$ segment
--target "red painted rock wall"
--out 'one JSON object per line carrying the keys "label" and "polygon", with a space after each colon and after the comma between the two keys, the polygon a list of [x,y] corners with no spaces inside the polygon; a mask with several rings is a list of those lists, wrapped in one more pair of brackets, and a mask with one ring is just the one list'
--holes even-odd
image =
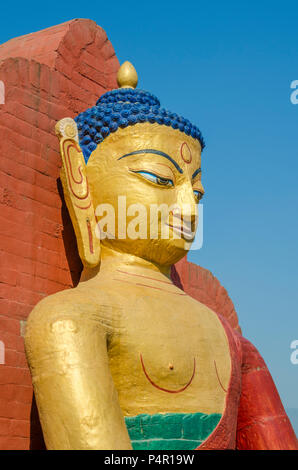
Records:
{"label": "red painted rock wall", "polygon": [[[59,177],[60,159],[58,140],[54,133],[55,122],[64,117],[72,117],[94,104],[101,94],[116,87],[116,75],[119,65],[112,46],[103,30],[92,21],[80,19],[12,40],[0,46],[0,80],[5,84],[5,104],[0,104],[0,340],[5,344],[5,363],[0,365],[0,449],[35,449],[44,447],[33,397],[31,380],[24,353],[23,333],[25,320],[36,303],[43,297],[77,284],[81,268],[81,264],[77,253],[75,237],[63,198]],[[238,327],[237,316],[226,292],[209,272],[184,260],[173,271],[174,281],[190,294],[226,316]]]}
{"label": "red painted rock wall", "polygon": [[0,366],[0,449],[24,449],[40,447],[40,430],[35,419],[36,410],[32,404],[32,388],[30,375],[26,364],[22,334],[22,324],[36,303],[45,296],[71,286],[77,282],[81,267],[71,224],[63,200],[59,178],[60,159],[58,141],[54,132],[55,121],[67,116],[73,117],[78,113],[93,105],[101,94],[117,86],[115,78],[119,65],[112,46],[103,30],[90,20],[75,20],[49,29],[12,40],[0,47],[0,79],[5,84],[5,104],[0,106],[0,340],[5,344],[5,364]]}

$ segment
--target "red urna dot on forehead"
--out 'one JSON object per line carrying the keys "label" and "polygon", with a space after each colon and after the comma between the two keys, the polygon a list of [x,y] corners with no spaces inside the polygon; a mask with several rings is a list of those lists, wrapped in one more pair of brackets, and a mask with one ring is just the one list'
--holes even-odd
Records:
{"label": "red urna dot on forehead", "polygon": [[190,149],[187,143],[185,142],[183,142],[180,148],[180,153],[182,158],[185,163],[190,164],[192,160],[192,154]]}

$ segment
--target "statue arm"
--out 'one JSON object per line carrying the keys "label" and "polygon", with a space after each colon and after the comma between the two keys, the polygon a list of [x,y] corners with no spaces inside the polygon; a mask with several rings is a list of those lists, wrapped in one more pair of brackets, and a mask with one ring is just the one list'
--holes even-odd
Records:
{"label": "statue arm", "polygon": [[298,442],[290,422],[286,414],[277,390],[267,367],[261,356],[255,347],[247,340],[241,337],[243,359],[242,360],[242,389],[238,416],[237,437],[237,448],[241,450],[285,450],[298,449]]}
{"label": "statue arm", "polygon": [[35,396],[47,449],[132,449],[109,368],[105,331],[98,321],[73,302],[56,302],[55,295],[40,302],[31,313],[26,328],[25,344],[27,357],[32,376]]}

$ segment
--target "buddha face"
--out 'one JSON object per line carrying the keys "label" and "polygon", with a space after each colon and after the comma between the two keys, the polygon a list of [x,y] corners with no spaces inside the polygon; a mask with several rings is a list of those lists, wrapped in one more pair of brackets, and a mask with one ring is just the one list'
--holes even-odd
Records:
{"label": "buddha face", "polygon": [[[201,147],[198,141],[177,130],[157,124],[140,123],[112,133],[97,147],[90,157],[87,166],[87,176],[98,221],[103,223],[103,216],[108,222],[101,241],[102,245],[127,253],[132,254],[162,266],[171,265],[183,257],[189,249],[194,238],[197,222],[197,205],[204,192],[201,182]],[[113,215],[114,223],[110,220]]]}

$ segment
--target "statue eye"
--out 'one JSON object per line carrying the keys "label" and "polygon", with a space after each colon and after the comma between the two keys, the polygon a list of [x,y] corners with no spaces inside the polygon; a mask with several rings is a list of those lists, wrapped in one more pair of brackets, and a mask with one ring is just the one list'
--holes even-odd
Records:
{"label": "statue eye", "polygon": [[146,179],[156,184],[167,187],[173,187],[174,185],[173,181],[172,180],[167,178],[161,177],[153,173],[145,171],[135,171],[133,172],[139,174],[142,176]]}
{"label": "statue eye", "polygon": [[196,201],[199,202],[202,198],[204,194],[201,192],[197,190],[194,190],[194,193]]}

